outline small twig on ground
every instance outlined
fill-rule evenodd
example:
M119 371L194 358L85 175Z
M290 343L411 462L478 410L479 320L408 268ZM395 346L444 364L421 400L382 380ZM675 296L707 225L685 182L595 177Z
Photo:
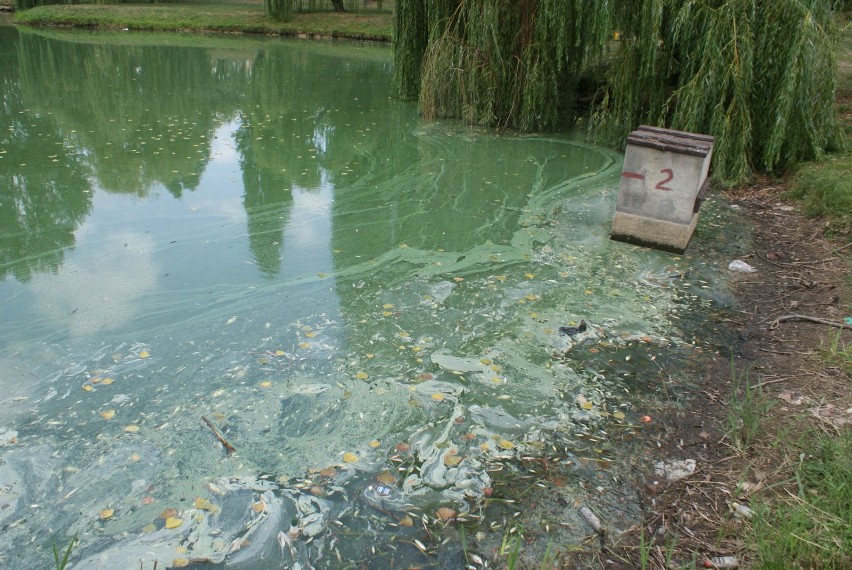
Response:
M832 250L832 253L838 253L852 246L852 242L851 242L839 248Z
M779 317L775 319L770 323L769 328L773 329L777 328L780 323L791 320L803 320L838 328L843 328L852 330L852 326L842 323L827 320L816 317L806 315L794 314Z
M221 434L215 426L209 419L203 416L201 418L211 430L216 438L222 445L225 449L228 454L236 452L236 450Z

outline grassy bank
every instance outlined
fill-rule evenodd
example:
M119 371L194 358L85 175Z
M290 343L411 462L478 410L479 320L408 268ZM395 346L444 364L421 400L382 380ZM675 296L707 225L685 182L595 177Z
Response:
M243 33L296 36L341 38L390 42L392 34L392 13L371 11L342 13L328 12L298 13L289 22L274 22L266 16L262 2L219 2L213 3L150 4L146 3L126 3L110 5L57 5L41 6L15 13L15 23L38 26L59 26L110 29L228 33Z
M852 131L852 13L847 13L841 22L841 34L836 52L838 65L837 108L847 143L845 150L827 155L821 160L802 165L795 174L791 186L792 195L803 203L805 213L811 216L826 217L828 230L832 233L848 236L852 231L852 192L850 180L852 176Z

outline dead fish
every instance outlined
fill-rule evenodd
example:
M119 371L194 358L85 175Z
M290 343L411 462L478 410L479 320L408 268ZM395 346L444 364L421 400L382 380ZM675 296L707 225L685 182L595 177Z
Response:
M559 331L564 334L571 336L587 331L587 325L585 320L581 320L578 326L574 327L570 326L565 326L559 327Z

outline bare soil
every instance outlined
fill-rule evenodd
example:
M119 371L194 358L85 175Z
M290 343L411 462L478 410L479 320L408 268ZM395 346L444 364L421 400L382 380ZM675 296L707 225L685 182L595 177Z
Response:
M786 182L764 180L753 186L728 192L725 198L742 208L753 225L751 251L740 257L758 271L741 276L735 286L740 305L735 318L721 318L718 327L734 327L738 341L731 347L737 372L749 371L750 382L760 384L769 409L761 419L756 436L742 450L734 446L729 430L729 404L733 386L730 354L720 354L708 363L700 393L688 410L661 419L669 429L660 430L662 447L648 445L648 454L655 459L696 459L698 469L691 477L669 484L651 472L642 474L644 525L613 538L616 547L600 552L599 563L606 568L638 568L639 533L643 533L648 568L681 568L695 560L698 567L715 567L708 561L715 556L736 556L740 568L757 567L754 550L748 539L748 522L733 514L732 503L747 504L755 497L783 491L802 450L794 448L803 434L814 429L833 434L852 426L852 394L849 370L825 355L832 347L852 343L852 331L845 321L850 313L850 235L825 238L826 224L803 216L798 205L785 199Z

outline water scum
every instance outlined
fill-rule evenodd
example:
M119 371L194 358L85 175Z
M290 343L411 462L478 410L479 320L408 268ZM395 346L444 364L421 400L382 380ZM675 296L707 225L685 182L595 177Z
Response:
M306 227L302 266L282 266L278 279L221 285L214 301L201 300L203 289L154 296L131 329L92 340L87 337L15 345L4 357L3 385L14 386L1 431L0 516L3 567L23 568L48 566L50 538L61 545L78 536L72 567L89 570L223 565L247 569L364 566L479 567L496 553L506 553L529 524L559 547L576 544L595 531L591 511L615 528L628 528L639 516L625 477L632 462L629 440L642 430L644 412L635 399L662 373L675 393L689 384L687 372L673 380L663 368L691 358L701 323L688 315L719 302L724 289L716 274L733 227L731 211L711 203L705 211L690 256L678 257L608 241L621 161L617 154L563 140L529 137L503 138L504 146L519 145L518 162L529 167L521 183L529 189L520 204L506 204L509 188L523 167L508 163L485 173L477 187L443 194L436 185L448 172L453 141L495 140L493 135L434 124L417 135L439 151L395 175L367 176L337 196L332 225L324 191L295 196L306 208L293 221ZM369 232L387 220L355 215L366 200L381 203L399 187L414 188L387 218L405 230L408 218L428 222L409 232ZM513 502L523 493L542 493L549 504L521 514ZM584 166L566 179L560 159L573 152ZM483 191L488 205L472 212L462 199ZM256 225L282 214L275 207L255 212ZM210 223L197 241L221 231Z

